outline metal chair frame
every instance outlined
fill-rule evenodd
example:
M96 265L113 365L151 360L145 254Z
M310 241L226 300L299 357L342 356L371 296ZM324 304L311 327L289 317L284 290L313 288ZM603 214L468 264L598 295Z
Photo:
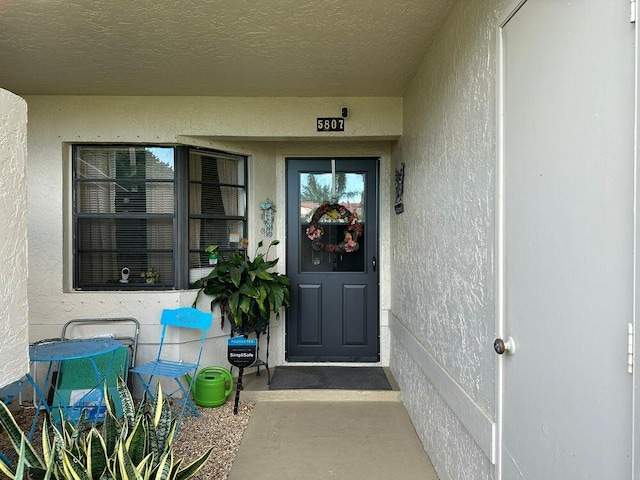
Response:
M93 325L101 327L109 327L109 324L129 324L128 327L132 328L134 332L129 336L113 336L111 337L121 341L123 345L127 347L128 351L128 358L129 362L128 369L125 373L125 379L131 389L131 383L128 378L129 369L135 367L140 326L139 322L136 318L130 317L117 317L113 318L83 318L73 319L65 323L62 330L61 337L62 340L67 339L67 330L73 331L73 327L78 327L84 325ZM112 332L106 332L109 334Z
M196 382L192 381L190 385L186 386L181 379L189 374L195 380L208 330L212 322L212 314L204 312L194 308L167 309L163 310L161 320L162 329L158 353L155 360L131 369L130 372L135 373L146 393L150 399L155 400L154 394L151 388L154 376L170 379L176 382L177 388L171 393L165 393L165 397L170 398L179 405L176 435L183 415L199 416L191 395L191 386ZM192 363L167 359L162 357L166 335L169 328L183 328L201 330L200 344L196 360ZM145 381L144 376L148 377ZM181 394L180 398L177 394Z

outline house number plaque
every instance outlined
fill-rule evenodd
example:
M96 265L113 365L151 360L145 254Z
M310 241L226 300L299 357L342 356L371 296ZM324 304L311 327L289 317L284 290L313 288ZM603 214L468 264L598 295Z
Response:
M340 117L324 117L322 118L317 118L317 132L343 132L345 119Z

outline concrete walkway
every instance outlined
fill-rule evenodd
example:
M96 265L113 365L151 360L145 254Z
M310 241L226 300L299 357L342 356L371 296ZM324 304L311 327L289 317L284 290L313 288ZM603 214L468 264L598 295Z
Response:
M256 404L228 479L233 480L326 480L331 478L355 480L410 479L439 480L419 440L407 413L398 396L389 396L387 400L374 393L326 391L307 391L285 396L276 392L262 392L256 399ZM248 392L243 392L241 398L247 400L255 398ZM319 400L314 400L315 392Z

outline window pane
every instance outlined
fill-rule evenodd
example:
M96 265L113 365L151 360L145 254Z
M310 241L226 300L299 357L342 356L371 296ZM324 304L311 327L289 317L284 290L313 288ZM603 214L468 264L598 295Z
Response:
M122 268L127 267L131 273L128 283L143 283L144 279L139 274L149 267L153 267L161 276L160 282L169 285L173 282L173 219L109 219L83 218L78 220L77 233L80 262L80 277L86 286L101 284L112 284L120 279Z
M150 213L167 213L172 214L174 210L174 183L161 182L140 182L134 183L126 181L115 182L107 181L105 182L83 182L78 184L77 195L77 211L81 213L94 213L98 214L143 212Z
M301 200L300 209L300 217L301 221L309 221L317 208L324 203L336 203L343 205L352 212L357 214L359 218L365 218L364 191L365 179L365 175L360 173L336 173L336 190L335 188L336 201L332 202L332 175L329 173L300 173L300 196Z
M356 248L352 251L345 251L345 243L355 235L356 242L363 244L366 227L363 221L365 217L364 189L365 181L365 173L336 173L335 198L333 202L332 174L328 173L300 173L300 243L299 247L301 267L302 272L364 271L364 249ZM335 210L316 218L312 225L312 218L320 206L327 203L336 203L344 208L344 214L338 215ZM357 233L353 231L346 219L354 215L360 225ZM315 226L322 234L318 237L310 238L309 226Z
M118 146L76 146L75 150L75 202L76 222L76 286L82 288L144 288L151 285L169 287L174 283L173 261L174 226L174 149L166 147ZM141 273L150 267L154 268L153 283L146 283ZM129 276L125 279L122 274L123 268L129 271Z
M217 245L223 250L237 249L241 238L246 237L246 192L244 183L245 159L241 157L222 156L193 149L189 156L189 245L190 251L189 264L190 268L208 266L208 255L204 254L204 249L210 245Z
M114 146L76 146L76 179L117 179L136 178L159 179L174 179L174 149L169 147Z
M148 287L171 287L173 283L173 252L162 253L158 252L135 256L118 253L97 253L85 252L79 254L77 259L79 263L80 277L83 281L82 288L116 288L120 289ZM157 273L157 277L153 283L148 283L140 274L151 266ZM129 269L129 274L124 283L122 271L125 267Z
M113 251L116 245L116 231L115 219L82 218L77 221L77 226L76 231L78 246L79 250L108 250Z
M129 145L73 145L74 288L87 289L185 288L186 271L174 272L175 265L185 266L186 259L191 270L201 264L208 265L208 256L203 253L207 245L215 244L228 251L237 249L241 238L246 237L246 158L232 155L184 147ZM178 249L174 242L188 235L189 243ZM187 163L177 170L179 178L175 178L175 162L184 158ZM188 232L173 230L178 225L188 226ZM130 273L126 279L122 274L123 268ZM148 275L141 275L150 268L154 270ZM188 212L188 218L177 217ZM154 284L145 283L148 276Z
M191 183L189 191L190 203L190 214L195 215L238 216L245 216L245 195L244 188L221 186L217 185L213 186L199 183Z
M202 181L212 183L221 183L242 186L244 185L244 157L232 157L216 155L215 153L191 150L189 155L190 161L190 168L189 181Z
M245 226L244 220L217 220L191 220L191 231L199 231L200 244L203 246L202 251L209 245L217 245L223 250L235 250L240 248L239 240L246 237Z

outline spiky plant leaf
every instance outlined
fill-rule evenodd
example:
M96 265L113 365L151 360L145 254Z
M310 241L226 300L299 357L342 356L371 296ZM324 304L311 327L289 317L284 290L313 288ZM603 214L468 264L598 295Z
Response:
M116 480L115 474L112 471L108 470L103 473L103 475L97 480Z
M53 440L53 447L56 451L56 459L59 463L59 465L62 465L63 459L63 454L62 456L63 451L66 446L64 435L62 433L55 425L51 424L51 429Z
M244 270L245 269L241 266L237 266L239 267L235 267L230 270L231 278L232 283L234 284L236 288L240 286L240 282L242 274Z
M42 480L49 480L53 477L54 478L58 478L58 473L60 470L58 465L55 461L55 455L56 451L52 450L47 460L47 469ZM35 479L36 477L34 474L33 476Z
M147 450L152 456L152 464L156 465L162 453L159 446L159 443L156 429L152 422L147 422Z
M163 454L158 464L158 466L154 476L154 480L168 480L171 474L173 461L172 455L172 451L170 450Z
M51 442L51 434L49 424L50 418L46 417L43 423L42 438L43 459L45 460L46 470L35 467L30 468L29 473L30 477L34 480L47 480L50 478L59 478L58 472L62 471L62 449L57 442Z
M135 416L136 412L135 407L132 396L127 387L126 383L123 378L119 376L117 380L117 391L120 397L122 404L123 414L129 423L129 425L133 425L135 422Z
M107 449L104 440L96 428L92 428L87 436L86 449L86 466L91 478L94 479L99 478L107 468L108 460Z
M65 475L64 479L65 478L72 480L91 480L85 466L83 464L80 460L68 451L63 451L63 466Z
M185 480L192 477L200 471L208 460L212 453L214 448L211 447L201 456L185 468L181 470L177 473L176 480Z
M0 473L3 473L6 477L10 479L14 479L15 478L14 473L15 473L10 466L5 461L1 456L0 458Z
M80 415L79 419L75 425L71 422L67 423L68 430L70 437L70 445L73 446L77 445L78 440L82 433L86 424L87 412L85 408L83 408Z
M116 409L114 400L112 395L108 387L107 381L105 381L103 385L103 397L106 409L106 411L111 411L115 415ZM116 391L117 389L117 379L116 381Z
M177 460L173 462L173 466L172 466L170 478L173 480L175 480L176 477L181 468L183 461L183 459L177 459Z
M147 429L143 417L139 417L131 433L126 441L126 447L134 465L139 465L145 456L147 450L147 446L146 442L147 438Z
M24 435L18 426L12 414L4 402L0 402L0 423L7 433L13 446L15 451L19 452L22 439ZM25 444L24 460L26 465L29 467L35 466L44 467L44 463L28 440Z
M142 476L138 473L124 445L124 442L120 442L118 446L117 457L118 464L120 468L120 473L123 480L143 480Z
M153 420L154 426L158 426L160 419L162 415L162 408L164 399L162 393L162 387L161 382L157 382L156 392L154 405L153 416Z
M152 460L152 455L148 454L136 467L137 470L145 480L150 479L152 474L153 469Z
M176 419L174 418L175 419L171 419L171 425L167 441L165 445L165 450L172 448L173 442L177 428L178 424Z
M20 444L19 453L19 457L18 462L16 467L15 478L20 479L24 478L25 464L26 440L26 439L23 433Z
M102 437L105 443L107 456L111 457L114 452L116 447L117 439L119 435L121 427L119 422L113 413L109 411L105 412L105 416L101 430L102 430Z
M52 453L53 453L55 457L55 451L52 451L52 448L48 423L49 425L49 419L45 418L42 429L42 440L41 438L43 458L46 460L49 458Z
M153 422L156 432L159 454L165 451L167 447L171 444L172 436L172 413L169 401L161 396L161 386L158 389L158 396L156 396L156 404L155 406Z

